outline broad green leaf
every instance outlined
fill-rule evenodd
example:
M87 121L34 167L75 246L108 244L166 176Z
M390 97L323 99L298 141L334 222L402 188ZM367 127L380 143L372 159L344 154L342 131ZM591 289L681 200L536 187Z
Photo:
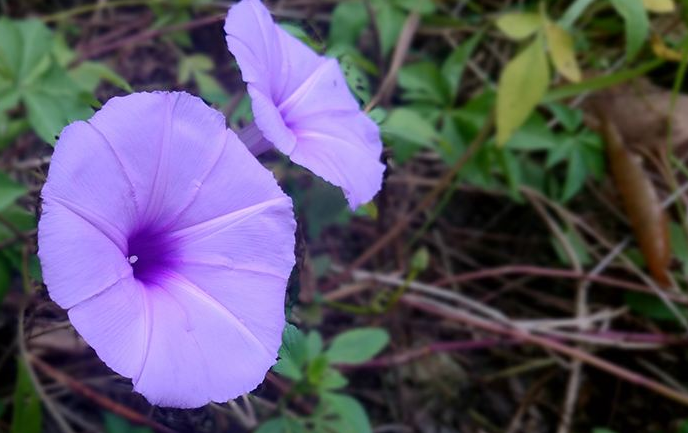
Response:
M359 364L372 358L382 351L389 342L389 336L386 330L379 328L357 328L343 333L336 336L325 353L329 361L333 363Z
M392 145L395 158L402 162L408 159L419 149L423 147L430 148L436 148L439 139L439 135L432 124L421 116L416 111L406 108L398 108L392 111L381 126L381 131L385 140Z
M104 425L106 433L153 433L151 429L146 427L135 427L128 423L126 420L111 413L104 413Z
M40 21L35 19L23 20L11 20L2 16L0 20L0 65L0 71L9 72L14 82L19 83L24 82L34 75L36 70L41 64L52 48L52 36L50 30Z
M311 385L318 386L321 382L328 368L329 363L327 358L323 355L320 355L308 363L306 370L306 377L308 381Z
M563 27L568 29L572 27L574 23L581 15L587 8L591 4L597 0L574 0L569 6L559 22Z
M578 262L582 265L587 265L591 263L592 259L588 252L586 244L577 231L570 228L567 228L563 233L577 258ZM573 265L569 256L558 238L552 236L552 243L558 258L564 265L570 266Z
M323 345L322 337L319 332L314 330L310 331L306 338L307 360L312 360L322 353ZM329 262L328 265L329 268Z
M355 0L338 3L331 16L331 23L328 38L328 46L343 45L355 46L361 33L369 24L369 15L362 0Z
M398 84L403 91L402 98L407 101L428 102L441 106L449 103L451 98L449 90L440 71L433 62L419 62L411 64L405 66L399 70L398 79Z
M205 72L198 71L193 75L199 91L202 98L211 103L221 105L225 103L229 100L229 96L219 82L211 75Z
M326 393L322 395L323 403L327 406L328 414L333 415L337 417L329 423L333 431L340 433L371 433L372 430L368 416L364 408L357 400L352 397L345 395L333 393Z
M294 380L300 380L302 377L302 370L306 363L307 359L307 352L306 339L302 332L297 329L294 325L288 323L285 327L283 333L283 343L279 350L280 359L272 369L276 372Z
M387 0L376 0L373 5L375 12L375 19L378 31L382 54L385 58L388 55L396 43L399 35L403 27L406 16L401 10L395 7L392 3Z
M14 393L13 402L13 415L10 433L40 433L42 430L42 412L40 399L35 390L25 364L23 360L17 359L17 376Z
M535 39L521 52L507 64L501 75L498 88L496 121L497 127L497 145L504 145L518 128L526 121L546 93L550 80L550 74L544 47L544 39L540 36Z
M546 121L539 113L535 112L510 138L504 147L512 150L533 151L549 150L558 145L557 139L548 126Z
M565 202L572 198L583 187L588 173L581 153L579 149L575 149L569 156L567 168L567 172L561 199L564 203Z
M14 228L20 231L27 231L36 227L36 219L34 214L16 205L10 205L0 212L1 217L12 224ZM15 234L8 228L4 225L0 223L0 241L4 241L15 237Z
M435 3L431 0L393 0L397 6L410 12L418 12L422 15L432 14L436 9Z
M84 90L90 92L94 92L100 82L105 81L119 88L128 92L134 91L125 79L103 63L86 61L80 64L77 68L70 70L69 74L76 84L80 86Z
M560 74L570 81L578 83L581 79L581 71L575 55L573 39L569 33L563 28L554 22L548 21L545 27L545 32L547 39L550 57L553 63Z
M684 231L681 226L673 222L671 222L669 227L670 231L670 237L669 237L672 249L673 254L683 263L688 263L688 240Z
M340 389L348 385L348 379L344 376L338 371L332 368L328 368L324 373L321 380L319 384L319 388L323 390L333 390Z
M646 10L656 13L672 13L675 9L675 4L673 0L643 0L643 4Z
M624 297L625 302L631 309L633 311L651 319L674 322L677 320L673 312L665 305L663 301L655 296L647 294L634 292L625 292ZM681 314L688 317L688 309L679 306L678 309Z
M449 94L450 101L455 98L459 90L464 70L476 47L483 36L483 32L479 32L457 47L454 50L443 63L441 69L441 73L447 85Z
M16 182L10 178L5 173L0 172L0 212L12 204L15 200L24 195L27 191L23 185Z
M354 60L353 56L346 54L341 57L340 62L341 68L347 81L348 86L364 105L370 101L371 97L370 82L367 75L365 73Z
M196 54L194 55L184 56L179 63L178 74L177 78L178 82L183 84L188 82L192 78L192 74L198 71L205 72L211 71L214 67L214 61L209 57L202 54Z
M515 40L522 40L534 34L543 26L543 19L539 14L533 13L524 13L519 12L515 13L508 13L501 16L496 20L497 27L507 36Z
M558 103L552 103L547 105L547 107L561 124L566 131L572 133L576 131L582 124L583 120L583 113L581 109L576 108L572 108L566 105Z
M297 420L287 417L277 417L269 420L260 425L258 429L253 433L306 433L307 431L303 425Z
M650 28L649 19L642 0L610 0L611 3L625 21L626 49L627 59L632 60L637 54L648 37Z

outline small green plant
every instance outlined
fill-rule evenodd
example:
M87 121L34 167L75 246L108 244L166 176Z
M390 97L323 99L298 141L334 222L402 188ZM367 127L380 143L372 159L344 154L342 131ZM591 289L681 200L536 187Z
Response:
M368 433L372 431L369 419L365 409L357 399L344 393L343 389L348 385L348 379L336 369L336 365L341 364L355 365L363 363L371 359L383 350L389 342L389 336L385 330L378 328L357 328L337 335L325 350L321 335L316 331L310 331L306 336L290 323L285 329L283 336L283 344L279 352L280 359L272 370L291 380L293 384L291 391L284 396L279 404L280 415L267 421L259 427L256 433L298 433L305 432ZM317 397L317 404L309 415L297 415L287 409L290 400Z

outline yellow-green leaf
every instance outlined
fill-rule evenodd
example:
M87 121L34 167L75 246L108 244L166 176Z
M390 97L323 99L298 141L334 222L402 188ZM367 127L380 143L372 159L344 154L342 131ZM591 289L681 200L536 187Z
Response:
M533 35L536 31L542 27L543 23L542 18L539 14L531 13L510 13L503 15L496 20L496 25L505 35L514 40L521 40Z
M643 0L643 2L645 9L651 12L658 13L669 13L675 11L675 5L673 0Z
M545 27L545 32L547 39L550 57L558 72L571 82L578 82L581 80L581 71L575 56L573 39L569 33L563 28L554 22L548 21Z
M506 65L501 75L498 88L496 121L497 125L497 142L500 146L506 143L515 131L526 121L545 94L548 88L550 80L550 74L546 56L543 37L539 36Z

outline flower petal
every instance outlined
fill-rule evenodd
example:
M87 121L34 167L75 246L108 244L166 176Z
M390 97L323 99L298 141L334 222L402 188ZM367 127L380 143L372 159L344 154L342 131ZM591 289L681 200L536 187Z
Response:
M137 214L136 202L137 198L132 185L123 173L123 169L110 145L102 134L88 123L80 121L67 126L61 133L52 158L47 182L42 191L42 197L61 203L87 219L110 237L123 251L126 247L126 233L136 224Z
M39 222L38 253L42 266L43 278L52 299L62 307L67 309L99 293L132 274L132 270L119 247L92 223L48 197L44 199L42 216Z
M276 359L276 351L272 353L247 329L237 317L214 298L180 275L171 274L161 287L152 287L149 291L152 309L152 318L155 324L152 329L148 355L141 374L135 385L135 390L145 395L152 404L185 408L199 407L210 401L224 402L254 389L263 379L266 372Z
M137 194L140 210L140 224L149 225L154 223L162 225L175 219L177 214L191 202L221 153L226 135L225 119L222 114L210 108L200 99L185 93L138 93L111 99L90 121L110 142Z
M173 234L180 246L179 262L194 262L208 256L222 258L224 264L229 268L246 270L280 277L286 281L294 264L295 226L291 202L287 197L279 197L226 215L177 231Z
M338 114L311 116L298 123L298 144L290 155L292 161L310 170L327 181L342 188L351 208L355 209L360 205L370 201L380 189L385 166L378 160L382 145L379 139L377 126L364 113L342 113ZM328 119L322 119L323 116L332 117Z
M113 370L127 377L135 377L140 373L147 350L147 343L151 325L146 298L146 289L143 284L133 278L129 277L120 281L101 293L80 303L69 310L69 316L70 320L79 333L90 346L94 348L99 357Z

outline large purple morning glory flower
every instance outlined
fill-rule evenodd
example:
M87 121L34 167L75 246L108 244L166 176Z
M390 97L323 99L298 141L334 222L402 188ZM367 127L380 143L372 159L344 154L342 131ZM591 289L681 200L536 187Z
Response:
M38 232L39 253L45 282L53 300L69 311L70 322L110 368L133 381L134 389L156 405L185 408L198 407L212 401L223 402L256 388L276 359L285 320L283 306L287 279L295 261L293 253L295 224L290 199L281 191L271 173L262 167L232 132L226 129L224 116L187 93L139 93L111 100L87 122L78 121L65 128L59 138L42 194L43 209Z
M329 182L342 188L351 207L355 208L373 198L380 188L385 167L380 161L382 147L378 126L362 112L347 86L345 79L336 60L320 56L274 23L268 11L259 0L243 0L229 9L224 28L228 46L238 63L251 98L255 122L253 127L239 134L255 155L266 149L264 139L290 158L294 162L305 167Z

